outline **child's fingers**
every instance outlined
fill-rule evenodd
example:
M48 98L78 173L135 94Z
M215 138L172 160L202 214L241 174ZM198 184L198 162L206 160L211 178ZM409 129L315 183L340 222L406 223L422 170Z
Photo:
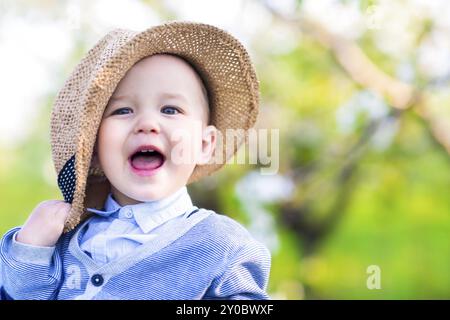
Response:
M47 200L40 203L36 208L37 214L45 219L54 219L60 223L64 223L66 219L69 214L71 207L71 205L61 200Z
M71 204L67 203L63 201L58 201L58 202L53 204L54 213L56 217L64 221L66 221L65 220L69 214L71 208Z

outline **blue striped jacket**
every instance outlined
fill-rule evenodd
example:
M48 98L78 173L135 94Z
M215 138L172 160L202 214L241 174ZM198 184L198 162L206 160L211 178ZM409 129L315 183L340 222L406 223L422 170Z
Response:
M15 228L6 233L0 243L1 270L3 285L1 289L3 299L121 299L270 299L266 292L270 270L270 253L264 245L254 239L244 227L230 218L205 208L186 213L186 223L177 225L178 230L167 230L167 234L173 235L149 246L142 245L128 255L101 266L96 264L79 246L83 228L89 220L61 237L56 246L47 250L34 250L33 246L17 246L13 240L14 234L21 228Z

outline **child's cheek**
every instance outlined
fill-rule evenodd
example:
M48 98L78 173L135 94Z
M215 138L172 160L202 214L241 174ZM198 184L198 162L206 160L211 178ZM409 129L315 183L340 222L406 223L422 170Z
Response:
M123 135L123 129L117 124L112 121L103 120L99 129L97 140L98 142L98 150L99 154L103 155L114 151L116 152L122 149L124 140Z

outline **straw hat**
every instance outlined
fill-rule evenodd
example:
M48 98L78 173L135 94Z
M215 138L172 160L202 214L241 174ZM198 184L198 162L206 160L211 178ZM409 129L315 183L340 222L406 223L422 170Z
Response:
M185 60L198 72L204 83L208 92L211 114L210 122L225 136L225 128L243 129L237 137L237 142L227 146L225 141L219 141L215 152L222 152L221 156L224 161L215 164L216 153L208 164L196 166L188 182L191 183L221 168L247 138L247 130L253 126L257 118L259 99L259 87L255 72L247 52L240 42L228 33L216 27L204 24L188 22L170 22L141 32L119 29L111 31L98 42L77 65L56 97L51 116L51 139L52 155L58 178L58 184L65 201L72 204L70 213L65 226L65 232L72 230L81 221L88 217L87 207L102 208L110 187L108 180L97 170L91 167L91 159L98 129L105 108L118 83L132 66L141 59L159 53L174 54Z

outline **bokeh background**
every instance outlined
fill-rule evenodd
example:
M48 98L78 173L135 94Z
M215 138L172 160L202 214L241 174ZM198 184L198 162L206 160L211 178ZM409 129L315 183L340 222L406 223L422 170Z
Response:
M257 128L279 129L279 169L276 175L261 175L260 168L266 165L229 165L219 173L189 187L190 193L197 204L228 215L244 224L252 234L266 244L272 252L272 267L268 291L273 299L450 299L450 2L443 0L378 0L304 0L261 1L251 0L203 1L97 0L93 1L29 0L0 0L0 233L21 224L38 203L47 199L62 199L57 187L49 143L49 122L52 103L67 76L92 45L111 29L119 27L141 30L169 20L188 20L213 24L230 32L244 43L253 59L261 85L261 108ZM381 289L368 289L369 266L379 266Z

